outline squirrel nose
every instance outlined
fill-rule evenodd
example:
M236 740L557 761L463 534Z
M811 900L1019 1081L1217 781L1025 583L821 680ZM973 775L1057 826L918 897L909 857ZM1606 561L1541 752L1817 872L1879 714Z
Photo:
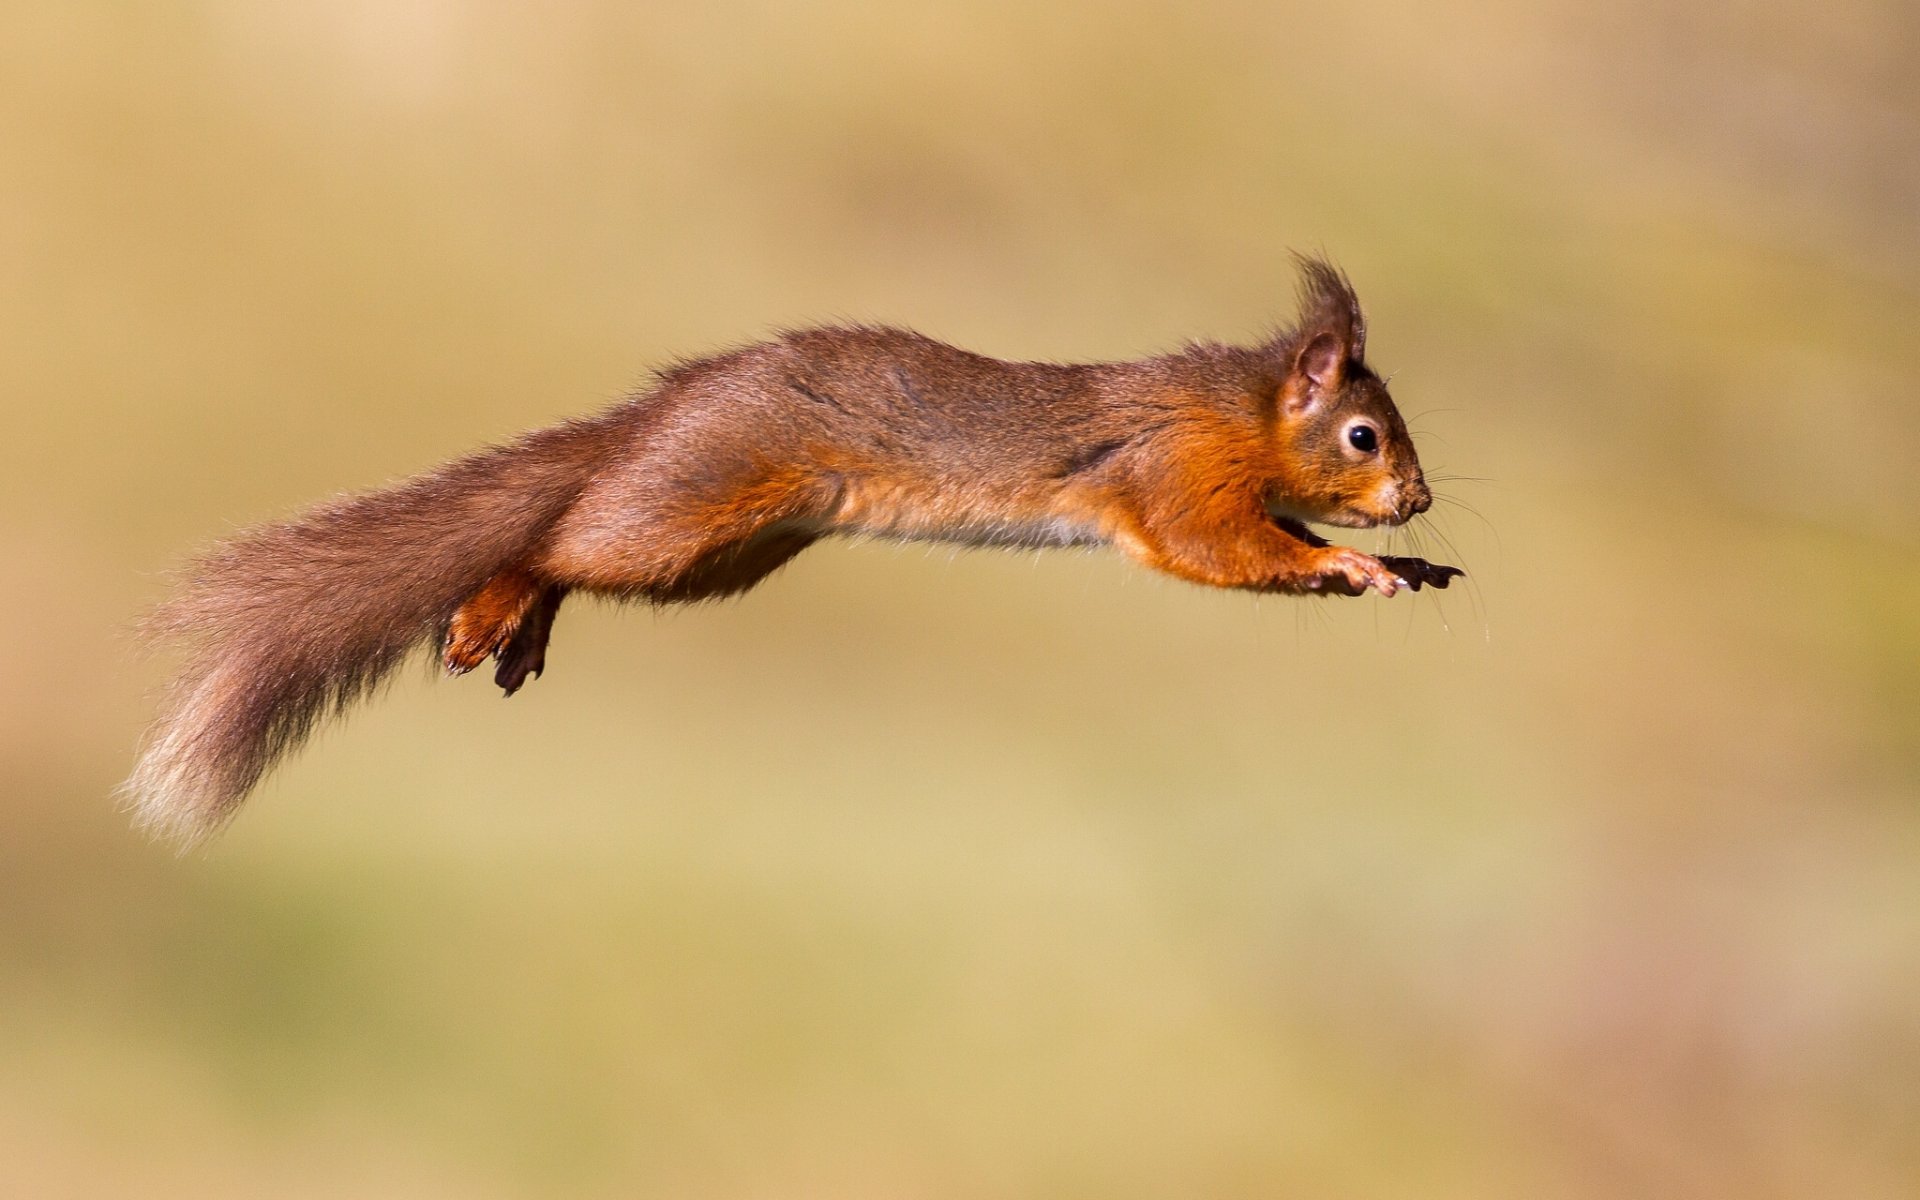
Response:
M1409 516L1418 515L1429 510L1432 504L1432 495L1424 480L1417 480L1407 491L1407 508Z

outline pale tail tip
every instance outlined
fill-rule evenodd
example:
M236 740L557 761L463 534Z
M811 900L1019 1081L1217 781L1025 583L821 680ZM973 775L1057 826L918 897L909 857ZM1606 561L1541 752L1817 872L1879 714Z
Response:
M141 760L134 773L114 791L121 811L129 813L134 828L154 841L171 846L179 855L185 855L205 845L225 824L231 808L223 813L222 807L178 781L165 778L166 773L148 756Z

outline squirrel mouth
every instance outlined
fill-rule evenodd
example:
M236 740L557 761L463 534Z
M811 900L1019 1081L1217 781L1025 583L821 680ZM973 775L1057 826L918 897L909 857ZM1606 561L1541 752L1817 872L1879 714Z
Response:
M1297 536L1307 523L1350 529L1363 529L1403 525L1431 508L1432 499L1423 478L1416 477L1410 481L1384 482L1360 494L1342 498L1322 506L1290 503L1287 497L1277 492L1269 493L1264 504L1269 517Z

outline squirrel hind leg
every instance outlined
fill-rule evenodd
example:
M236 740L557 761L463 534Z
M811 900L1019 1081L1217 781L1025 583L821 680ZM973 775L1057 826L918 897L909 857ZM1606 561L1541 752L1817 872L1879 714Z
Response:
M657 603L682 603L725 598L751 589L819 539L820 534L808 529L771 525L745 537L718 542L705 548L675 575L645 588L646 594Z
M554 584L545 588L525 614L510 638L496 653L498 663L494 678L506 697L511 696L530 678L542 675L553 621L567 590Z

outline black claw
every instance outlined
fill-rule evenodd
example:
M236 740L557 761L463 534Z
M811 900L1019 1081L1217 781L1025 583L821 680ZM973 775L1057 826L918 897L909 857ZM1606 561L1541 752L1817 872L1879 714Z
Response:
M504 695L510 697L523 687L529 676L538 677L541 669L536 666L532 667L517 660L510 659L501 663L495 674L495 682L503 691Z
M1446 589L1454 578L1464 577L1465 572L1457 567L1434 564L1418 558L1387 558L1382 560L1391 568L1396 570L1406 578L1413 590L1419 590L1424 586L1431 586L1437 589Z

